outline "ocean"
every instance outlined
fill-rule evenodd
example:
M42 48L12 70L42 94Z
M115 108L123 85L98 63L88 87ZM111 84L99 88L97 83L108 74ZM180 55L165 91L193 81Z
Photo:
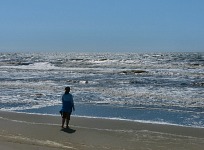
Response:
M62 53L58 52L54 53L40 53L0 53L0 110L7 111L12 111L28 113L34 113L54 115L58 115L61 108L61 97L64 92L64 87L71 86L71 92L74 97L76 111L72 114L76 116L96 118L117 119L121 120L143 122L161 124L170 124L180 126L187 126L204 128L204 53L110 53Z

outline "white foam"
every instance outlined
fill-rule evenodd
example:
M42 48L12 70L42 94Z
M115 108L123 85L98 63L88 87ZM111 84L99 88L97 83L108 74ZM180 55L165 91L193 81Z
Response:
M5 68L20 69L26 69L41 70L45 70L58 69L58 67L56 67L53 65L47 62L38 62L36 63L27 65L13 66L8 65L10 66L1 66L1 68Z
M135 122L141 123L152 124L168 125L174 126L189 127L200 128L204 128L204 125L203 127L194 125L188 125L190 126L186 125L182 125L176 124L166 122L158 121L144 120L140 120L124 119L120 118L108 117L101 117L85 116L73 115L73 116L81 118L88 118L93 119L91 118L99 119L114 120L124 121Z
M57 148L70 149L75 149L75 148L68 146L66 146L60 143L54 141L46 140L40 140L32 138L25 137L18 135L20 136L10 135L0 135L2 137L6 137L6 138L15 140L22 141L28 143L34 144L34 145L38 144L36 145L48 146Z

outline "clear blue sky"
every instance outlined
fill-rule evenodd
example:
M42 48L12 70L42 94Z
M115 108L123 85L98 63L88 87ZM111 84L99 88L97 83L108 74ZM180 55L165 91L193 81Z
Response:
M71 52L75 51L86 52L140 52L144 51L149 52L189 51L196 52L204 52L204 0L0 0L0 52L9 51L64 51Z

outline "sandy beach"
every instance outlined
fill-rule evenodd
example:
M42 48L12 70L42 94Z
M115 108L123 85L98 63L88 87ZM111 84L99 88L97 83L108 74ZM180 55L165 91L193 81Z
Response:
M204 128L198 128L184 127L169 125L160 125L156 124L140 123L128 121L101 119L77 117L71 117L70 129L63 129L60 127L61 123L61 118L58 116L41 115L20 113L8 112L0 111L0 149L3 150L42 150L73 149L85 150L106 149L114 149L121 150L119 149L136 150L134 149L143 150L171 150L199 150L204 148Z

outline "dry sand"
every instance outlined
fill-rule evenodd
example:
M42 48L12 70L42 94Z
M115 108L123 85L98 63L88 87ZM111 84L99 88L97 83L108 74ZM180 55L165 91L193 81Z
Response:
M120 150L124 149L131 150L201 150L204 146L204 129L200 128L182 127L170 125L164 125L141 123L125 121L102 119L75 117L71 117L70 125L70 129L64 129L60 128L61 120L60 116L39 115L19 113L0 111L0 150L51 150L68 149L91 150L108 150L106 149L115 150Z

